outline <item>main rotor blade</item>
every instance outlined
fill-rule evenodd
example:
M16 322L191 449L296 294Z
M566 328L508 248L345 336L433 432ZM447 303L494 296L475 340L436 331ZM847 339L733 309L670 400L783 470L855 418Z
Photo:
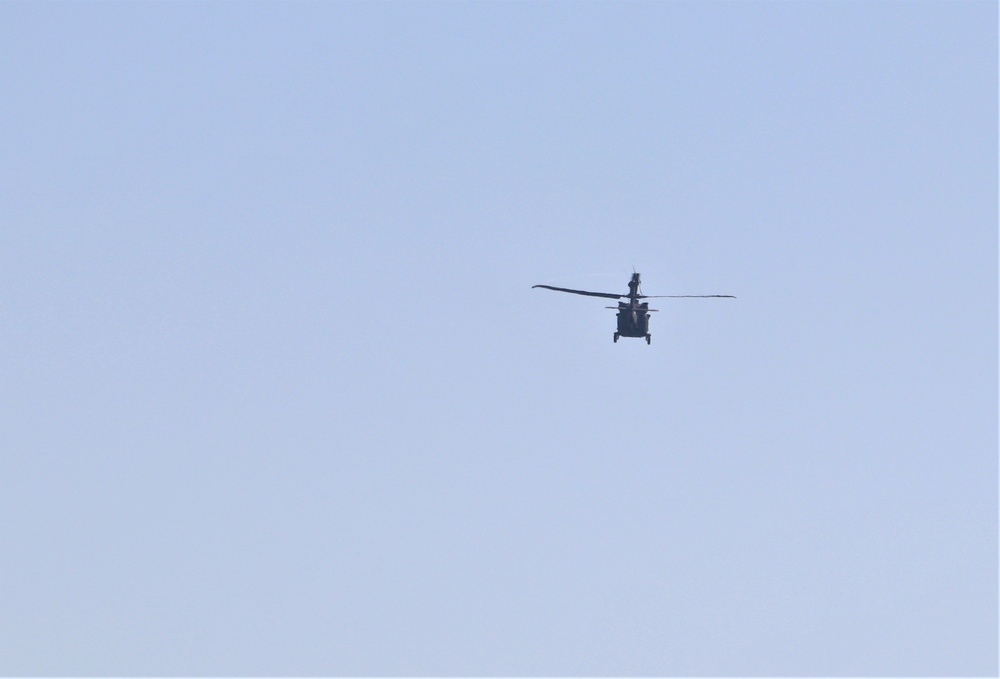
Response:
M562 288L545 285L535 285L531 288L540 288L571 293L576 294L614 299L629 297L627 295L608 293L594 292L579 290Z
M638 295L637 298L736 298L735 296L729 295L665 295L661 296L651 295Z

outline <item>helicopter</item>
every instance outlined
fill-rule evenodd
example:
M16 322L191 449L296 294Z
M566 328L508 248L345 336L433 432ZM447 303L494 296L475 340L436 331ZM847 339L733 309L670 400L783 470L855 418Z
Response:
M659 311L649 308L648 302L640 302L639 299L656 298L736 298L731 295L665 295L659 296L641 294L640 281L640 274L634 271L628 284L629 292L623 295L612 293L595 292L557 287L546 285L535 285L531 288L540 288L588 296L618 299L625 298L629 301L619 301L617 307L604 307L610 309L617 309L617 330L612 337L616 344L620 337L645 338L647 345L651 343L651 335L649 331L649 313Z

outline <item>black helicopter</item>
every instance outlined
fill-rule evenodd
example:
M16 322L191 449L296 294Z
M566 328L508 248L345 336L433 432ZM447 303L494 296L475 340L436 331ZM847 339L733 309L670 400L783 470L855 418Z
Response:
M634 272L629 283L629 292L623 295L612 293L595 292L555 287L547 285L536 285L531 287L565 292L582 295L615 299L627 298L627 302L619 301L617 307L605 307L611 309L617 309L617 330L614 334L614 343L618 341L619 337L646 338L647 344L651 344L651 335L648 331L649 319L649 312L659 311L649 308L648 302L639 302L640 299L653 298L736 298L731 295L674 295L656 296L640 294L640 274Z

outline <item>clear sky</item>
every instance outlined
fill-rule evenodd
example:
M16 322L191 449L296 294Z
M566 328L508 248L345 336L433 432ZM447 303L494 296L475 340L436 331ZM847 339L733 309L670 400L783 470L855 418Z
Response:
M998 11L996 2L116 3L0 2L0 674L255 675L994 675L998 673ZM536 283L623 293L634 266L647 294L735 294L738 299L658 300L650 344L629 338L613 344L614 317L605 300L530 289Z

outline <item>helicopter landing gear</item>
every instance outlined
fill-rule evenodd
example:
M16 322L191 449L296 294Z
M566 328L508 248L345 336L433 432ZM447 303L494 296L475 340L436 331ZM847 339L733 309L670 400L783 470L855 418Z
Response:
M645 337L648 346L649 345L651 344L651 334L647 333Z
M613 338L614 342L617 343L619 339L620 336L618 332L615 332Z

